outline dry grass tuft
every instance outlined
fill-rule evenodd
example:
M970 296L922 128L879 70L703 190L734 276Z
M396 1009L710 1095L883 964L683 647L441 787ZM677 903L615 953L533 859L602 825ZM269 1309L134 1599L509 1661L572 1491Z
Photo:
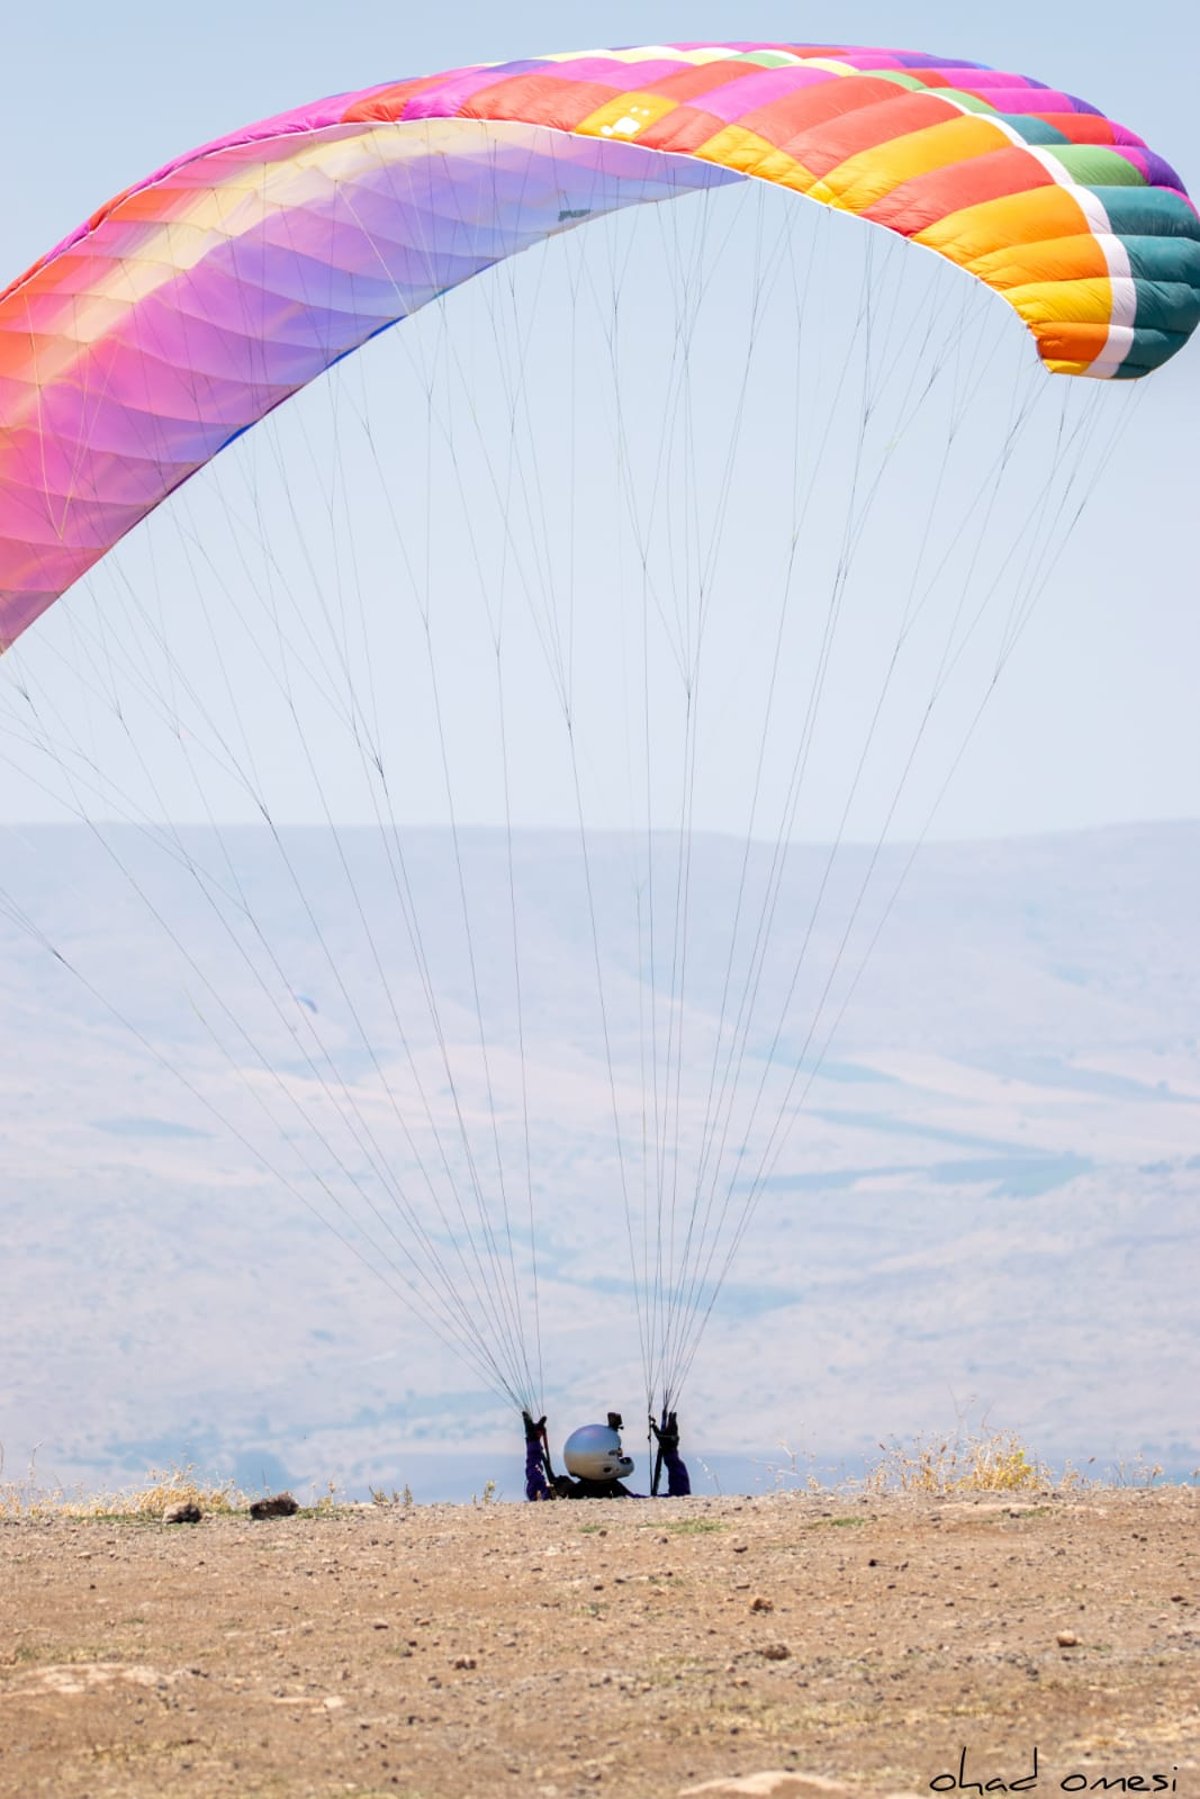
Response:
M397 1509L410 1510L414 1507L415 1502L411 1487L406 1483L402 1489L368 1486L371 1503L376 1507L387 1510Z
M1066 1492L1084 1484L1084 1477L1070 1465L1059 1475L1033 1454L1015 1430L998 1430L985 1423L974 1429L961 1420L955 1430L942 1436L879 1443L881 1458L862 1474L833 1469L818 1470L812 1460L784 1446L785 1463L768 1467L776 1489L808 1492L812 1496L846 1493L870 1494L905 1493L935 1495L982 1493Z
M154 1521L175 1505L193 1504L206 1514L230 1514L246 1508L249 1500L231 1481L215 1484L197 1478L193 1467L149 1471L142 1484L113 1492L91 1494L69 1493L58 1483L47 1487L39 1480L33 1463L24 1479L14 1481L3 1480L3 1464L0 1458L0 1519L51 1517L86 1518L119 1518L140 1521Z
M315 1517L328 1517L341 1509L349 1502L339 1498L337 1483L330 1477L323 1492L318 1496L315 1492L310 1503L301 1507L302 1514Z
M193 1504L206 1514L227 1514L246 1509L248 1499L230 1480L214 1485L196 1478L194 1469L189 1466L168 1471L149 1470L145 1484L107 1494L99 1494L59 1507L69 1515L84 1517L117 1516L138 1519L157 1519L173 1506Z
M1014 1431L958 1432L941 1439L879 1445L884 1457L867 1475L864 1484L868 1491L940 1494L989 1492L1006 1493L1067 1489L1077 1484L1078 1477L1070 1470L1056 1478L1048 1466L1035 1458Z

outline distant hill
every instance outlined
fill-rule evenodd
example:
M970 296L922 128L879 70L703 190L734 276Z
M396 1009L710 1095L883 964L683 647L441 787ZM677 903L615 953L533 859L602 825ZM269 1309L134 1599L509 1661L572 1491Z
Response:
M10 1479L37 1453L44 1474L96 1483L184 1455L257 1484L287 1477L399 1484L434 1454L510 1471L514 1419L310 1209L364 1250L376 1147L418 1205L424 1166L446 1205L466 1181L466 1154L498 1159L521 1231L533 1199L547 1400L558 1432L613 1404L640 1413L641 1371L612 1113L620 1116L628 1179L650 1175L637 1147L651 1009L661 1058L674 1031L686 1032L675 1097L660 1070L659 1105L673 1105L684 1184L710 1121L711 1071L753 967L749 932L730 963L729 920L770 891L769 852L712 836L695 840L684 974L660 928L653 968L635 900L648 875L667 919L676 846L597 837L586 870L570 834L518 832L464 831L457 865L448 832L405 833L402 856L375 832L253 828L172 833L48 826L9 832L0 879L4 1377L0 1432ZM852 978L907 860L903 849L882 856L811 1043L805 1037L868 866L867 850L790 852L743 1045L740 1094L803 1097L714 1309L687 1391L685 1421L693 1448L778 1462L781 1442L826 1464L892 1436L945 1429L966 1413L1018 1428L1042 1454L1191 1467L1200 1462L1200 1343L1195 1296L1200 1230L1200 824L1178 823L997 843L928 846L920 852L860 980ZM736 1213L770 1141L744 1096L730 1118L721 1188ZM522 1236L514 1253L518 1294L533 1280ZM795 1005L780 1000L807 941ZM446 1460L431 1487L455 1485Z

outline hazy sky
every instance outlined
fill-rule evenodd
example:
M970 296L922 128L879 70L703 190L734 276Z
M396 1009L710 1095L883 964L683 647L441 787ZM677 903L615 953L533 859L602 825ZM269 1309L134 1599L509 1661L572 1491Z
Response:
M0 116L0 133L4 134L6 180L0 188L0 287L87 217L96 207L177 154L235 128L320 96L472 62L497 61L555 50L688 39L720 41L729 37L826 39L939 51L1028 73L1086 98L1142 133L1200 194L1200 109L1196 98L1196 70L1200 66L1200 9L1195 0L1162 0L1154 7L1117 7L1115 0L1004 0L1002 5L935 4L934 0L910 0L897 6L895 0L844 0L837 8L805 7L794 0L603 0L573 5L569 0L451 0L441 6L404 4L404 0L204 0L200 5L171 5L168 0L9 0L5 20L5 108ZM1194 574L1198 483L1196 421L1200 418L1200 337L1164 371L1141 385L1139 393L1103 391L1105 383L1046 383L1084 390L1129 423L1097 503L1087 513L1069 556L1051 584L982 722L937 821L935 836L979 838L1124 822L1200 817L1200 728L1197 708L1197 669L1200 668L1200 587ZM358 969L369 1019L382 1019L375 1038L386 1046L394 1022L399 1027L395 999L387 992L391 1016L386 1015L377 954L356 949L357 963L343 949L326 967L312 938L312 916L306 913L294 933L296 975L274 960L279 927L262 939L261 965L269 980L243 974L241 960L230 952L227 931L219 928L208 907L196 902L190 887L172 915L187 923L186 901L194 901L199 925L193 921L188 935L188 958L193 943L210 956L217 987L198 986L193 962L153 960L167 954L167 937L156 929L142 952L143 908L127 910L89 889L100 924L79 952L100 993L115 992L120 1006L127 1006L124 970L133 954L146 955L141 975L162 967L167 972L150 982L154 1009L146 1027L149 1036L163 1035L168 1045L181 1017L199 1041L203 1030L203 1054L211 1037L215 1048L223 1048L233 1071L246 1059L243 1020L266 1041L271 1055L276 1038L270 1034L276 1030L286 1053L301 1029L326 1054L331 1043L341 1061L337 1064L344 1087L368 1081L371 1063L379 1071L375 1048L369 1056L359 1055L358 1036L346 1021L351 1015L366 1044L340 969ZM186 781L192 769L186 753L173 767L168 760L170 731L142 738L139 719L130 711L126 736L79 706L79 688L64 674L57 695L52 691L59 678L52 651L73 649L89 675L90 645L97 640L74 637L71 603L57 609L18 646L10 665L19 670L27 652L57 708L76 732L80 751L149 809L191 821L206 817ZM207 472L179 496L198 527L197 544L205 551L210 542L232 537L230 509L244 502L244 472L270 463L273 432L290 433L303 520L320 512L320 493L308 487L315 465L310 454L313 437L319 439L331 410L328 394L313 390L280 409L277 424L248 433L240 447L217 459L215 482L206 489ZM543 979L554 996L574 990L559 975L564 970L587 987L588 1006L592 1005L590 955L578 946L586 944L582 883L558 874L558 890L550 877L521 905L522 954L542 968ZM778 1044L780 1074L789 1074L793 1055L800 1062L811 1044L825 1043L825 1017L834 1011L842 989L823 986L824 964L805 963L809 938L804 935L797 966L804 964L807 984L787 986L785 972L753 984L758 1013L751 1002L746 1030L762 1024L762 1042L767 1045L765 1067ZM971 954L955 963L951 953L946 968L976 971L980 981L991 980L1003 1015L1006 1041L1018 1041L1022 1006L1035 1006L1033 1036L1038 1028L1036 1006L1047 1006L1060 1031L1074 1030L1071 1019L1084 1020L1075 1035L1048 1036L1049 1043L1084 1043L1099 1012L1074 1008L1100 1004L1071 969L1052 968L1043 980L1039 964L1032 974L1013 964L1020 978L1007 979L1005 962L997 962L1001 973ZM262 712L251 719L252 742L246 754L262 765L263 778L276 783L279 818L292 822L320 819L319 811L306 808L293 784L306 748L289 735L278 699L273 705L253 666L232 671L231 682L264 689ZM665 974L668 941L678 957L680 945L690 935L703 946L705 928L697 928L698 903L681 925L677 887L672 921L672 886L665 878L657 879L660 920L658 986L652 949L649 978L626 984L629 1044L636 1042L633 1009L639 1010L642 1090L646 1087L642 988L648 993L651 1031L660 1012L667 1017L669 979L671 1007L675 1007L676 964ZM532 685L515 696L524 704L512 741L508 745L515 767L530 776L531 808L515 807L519 823L571 823L571 796L561 791L566 766L562 759L542 761ZM468 1073L474 1067L474 1029L467 1004L467 959L459 947L459 911L448 874L445 885L430 883L425 919L432 921L434 942L444 942L453 979L448 984L451 1007L459 995L450 1040ZM564 1026L563 1041L572 1043L561 1069L547 1056L541 1073L534 1073L534 1122L547 1125L551 1149L546 1180L557 1179L560 1138L573 1142L570 1109L560 1113L556 1082L572 1078L577 1052L593 1055L599 1069L600 1033L595 1023ZM818 738L814 753L816 800L796 835L821 836L840 828L840 799L823 784L825 753L834 761L838 753L853 769L855 702L837 686L842 671L835 669L832 716L828 738ZM639 863L631 869L615 854L610 859L615 871L600 884L601 921L607 904L624 967L644 968L642 896L647 887ZM388 639L392 651L384 666L389 687L377 696L386 729L398 725L393 766L406 775L422 753L417 741L423 729L428 737L428 704L402 702L398 692L411 661L410 646ZM698 823L726 828L739 815L725 789L745 786L747 767L754 770L754 735L735 733L729 758L706 761L707 745L700 745L702 772L713 777L711 806L707 798L699 802ZM18 863L9 826L58 815L38 791L0 763L0 862L9 857L8 875L0 868L0 899ZM57 920L69 918L72 938L88 939L87 920L77 929L75 919L82 918L77 894L58 876L50 849L36 845L28 858L43 886L45 928L54 932ZM602 613L594 608L588 636L581 628L579 656L583 682L590 677L593 691L583 699L595 701L597 694L620 691L619 657L606 639ZM919 1013L928 995L922 985L921 960L906 961L903 937L895 977L897 996L883 1009L884 1024L871 1028L886 1042L886 1032L908 1029L904 1021ZM510 979L515 985L516 955L509 960L508 908L476 906L476 918L483 913L485 933L481 941L494 946L481 960L498 991L506 997ZM401 388L386 389L381 372L391 367L398 385L404 372L401 338L420 344L434 308L368 347L364 366L381 374L381 392L397 394ZM460 817L495 823L496 761L488 746L495 747L495 733L479 733L485 775L493 785L470 786L471 775L460 790ZM754 547L758 524L771 511L778 530L779 515L785 515L790 497L768 487L748 498L740 490L730 522ZM895 584L886 528L864 545L865 591L857 596L862 620L870 621L872 582L881 592ZM462 527L448 507L448 547L442 571L451 632L455 629L454 606L465 607L470 571L454 563L454 554L463 552ZM316 891L327 874L330 916L343 934L334 942L343 945L355 936L355 909L348 905L327 843L324 852L332 874L314 851ZM570 953L556 951L558 961L536 959L543 949L540 903L561 903L564 916L575 905ZM476 714L482 719L486 701L485 683L467 655L459 687L449 697L468 738ZM79 1122L89 1117L83 1101L72 1101L71 1131L54 1123L55 1154L68 1157L78 1150L88 1167L96 1161L95 1140ZM983 294L984 311L991 306L996 327L1014 353L1001 370L1026 359L1026 374L1041 375L1017 319ZM217 769L207 797L220 823L256 816L253 806ZM175 591L189 571L179 563L163 563L154 575L157 589L148 605L199 598L197 588ZM594 803L593 822L613 823L611 781L586 764L581 777ZM147 568L156 552L145 546L170 544L170 531L158 520L130 543L130 569ZM291 1120L287 1105L265 1127L256 1114L255 1128L269 1151L268 1169L279 1151L285 1154ZM579 562L588 562L579 590L589 601L605 597L603 556L585 542ZM857 877L844 876L830 885L829 906L840 917L857 918ZM766 607L772 592L762 563L747 562L746 618L755 604ZM493 1141L498 1166L500 1147L489 1084L487 1105L480 1098L471 1123L488 1154L486 1136ZM607 225L589 223L576 237L549 247L564 268L586 237L603 245ZM731 881L726 884L725 910L733 918L731 937L742 927L747 946L740 953L750 960L753 907L734 906ZM61 1106L61 1095L74 1093L74 1075L64 1085L62 1071L69 1063L50 1062L51 1076L40 1083L48 1106ZM955 988L947 1002L958 1041L960 1001L965 1005L963 1030L988 1006L976 1006L977 994ZM843 980L857 979L859 945L868 939L875 912L866 910L844 961ZM1183 854L1171 865L1177 878L1161 879L1155 889L1175 905L1187 904ZM337 817L351 819L367 816L350 788L341 786L343 767L334 774ZM821 917L827 941L818 932L817 948L827 955L836 974L846 940L839 924L827 926ZM736 284L713 286L714 304L719 310L707 321L709 339L720 339L722 295L728 290L732 343ZM747 643L736 642L737 631L719 641L721 672L735 676ZM84 1047L91 1071L107 1082L111 1072L97 1046L106 1042L90 1025ZM952 953L960 921L965 929L958 938L960 949L972 924L969 901L954 901L956 912L945 928ZM469 326L473 317L478 336L482 303L463 293L446 308ZM438 815L402 790L398 809L404 822L423 822ZM296 550L288 519L280 510L270 519L283 559ZM694 994L700 986L700 958L687 962L688 1005L703 1017L705 1001ZM640 305L647 334L640 370L652 368L655 324L653 304ZM271 905L293 904L292 890L284 880L272 886L262 877L268 919ZM1098 869L1090 893L1105 908L1111 906L1103 859L1081 863ZM608 1165L584 1143L589 1176L616 1186ZM536 281L536 256L522 258L514 290L528 296L529 284ZM796 921L792 937L787 918L776 941L795 947L809 906L791 908ZM708 1036L688 1023L687 1055L708 1058ZM830 241L847 242L858 230L857 221L831 218ZM822 1159L827 1154L828 1127L821 1121L805 1155ZM603 467L603 446L595 451L596 463L582 478L595 481L598 491L610 476ZM780 406L755 415L756 430L780 429ZM680 1092L678 1069L684 1065L684 1030L676 1032L676 1141ZM861 631L864 650L886 661L886 640ZM876 816L887 808L887 754L875 794ZM236 1018L231 1014L228 1028L221 1022L226 991L238 1001L238 981L244 981ZM1104 969L1101 996L1126 1006L1120 982L1111 983ZM18 956L9 959L21 977L41 978L44 961L30 962L28 970ZM897 244L897 257L922 270L934 261ZM1173 1065L1156 1061L1145 1080L1163 1088ZM914 1042L936 1041L936 1018L914 1026ZM0 668L0 756L4 755L4 689L14 685ZM132 1072L132 1087L123 1060L113 1060L117 1083L134 1092L139 1073ZM399 908L393 906L383 879L378 884L397 941ZM223 1064L217 1060L218 1073L196 1076L205 1090L220 1093ZM536 371L535 400L544 402L555 375ZM351 390L361 358L349 358L337 378ZM920 826L919 813L902 812L897 819L897 836ZM841 289L825 297L832 311L853 314L853 302L839 297ZM337 760L332 734L323 741L324 727L315 728L315 747ZM112 920L125 921L124 951L111 949ZM596 1117L609 1129L606 1098L597 1075ZM1052 1319L1052 1335L1067 1343L1071 1320ZM1088 1203L1084 1207L1090 1229L1096 1210L1091 1185L1079 1189ZM1010 1097L1005 1069L1003 1107L1006 1117L1025 1102ZM109 817L102 786L90 808L100 818ZM563 318L545 325L547 345L565 330ZM965 293L983 293L951 269L943 271L949 282L958 279ZM927 951L940 977L944 973L940 941ZM13 1075L23 1089L32 1079L35 1060ZM955 1085L945 1090L958 1118L964 1100ZM381 557L380 543L362 541L363 560ZM1161 1054L1158 1025L1146 1025L1146 1040ZM700 916L700 927L713 926L713 940L726 917ZM731 1163L741 1154L738 1131L731 1132L728 1153ZM709 959L714 994L722 959L714 951ZM830 256L830 269L843 276L850 264L839 261L841 249ZM1036 936L1039 910L1030 897L1021 898L1034 918L1031 932ZM662 1075L664 1094L670 1078L670 1035ZM1009 905L1004 888L993 888L990 897L997 905ZM281 1011L271 983L284 982L283 999L289 1004ZM892 891L881 875L870 902ZM912 1415L897 1415L888 1429L905 1430ZM853 1149L854 1156L875 1160L874 1145ZM467 465L477 489L483 486L478 462ZM57 1015L50 1020L53 1042L57 1046L61 1034ZM109 673L97 657L97 680L103 688ZM186 628L192 613L181 604L174 609ZM691 199L660 212L685 214ZM659 1075L656 1062L652 1082L657 1116ZM448 859L445 832L433 848ZM220 1155L238 1154L236 1144L219 1144ZM465 895L462 907L464 933L470 939ZM536 646L528 648L531 667L539 667ZM746 628L744 636L759 641L761 628ZM774 194L775 213L791 196ZM171 875L178 865L168 857L161 865ZM125 1114L125 1099L105 1109ZM549 306L562 288L548 285ZM1098 1076L1097 1094L1103 1094L1107 1072ZM637 783L631 767L628 792L634 795ZM1057 1152L1061 1141L1051 1133L1048 1146ZM237 1106L244 1076L232 1088ZM422 456L422 439L416 432L416 460ZM236 609L238 596L227 592L226 603ZM147 1097L128 1106L159 1105ZM69 1160L61 1164L78 1188ZM770 1324L768 1351L779 1332ZM214 1033L210 1013L227 1034ZM778 1016L783 1036L770 1034ZM522 1152L519 1144L510 1166L517 1167ZM1184 1128L1171 1123L1154 1127L1166 1131ZM637 943L636 963L625 942ZM1069 999L1060 1006L1055 994L1065 991ZM1005 376L1016 387L1021 371ZM359 462L345 486L358 480ZM210 656L203 673L216 674ZM962 1137L948 1133L946 1141L960 1144ZM914 1078L924 1085L923 1062ZM480 639L470 640L478 661ZM636 903L636 934L629 924ZM1049 1129L1039 1113L1038 1133ZM522 1079L524 1078L524 1043L520 1044ZM1090 1157L1094 1147L1089 1138L1083 1146ZM664 1103L663 1116L670 1123L670 1105ZM482 1048L484 1032L481 1016L478 1042ZM1049 917L1064 916L1046 904ZM1018 1024L1009 1028L1007 1007ZM865 1114L864 1132L875 1130ZM1046 860L1053 884L1053 857ZM842 1347L829 1351L843 1361ZM1159 938L1148 938L1156 954ZM745 465L755 487L752 463ZM203 899L210 903L209 889L203 886ZM803 1024L811 1011L815 1026ZM1069 1123L1055 1125L1056 1131L1070 1129ZM1156 1106L1165 1118L1171 1107ZM519 1067L515 1057L509 1057L512 1071ZM1144 1264L1127 1258L1136 1271ZM261 850L265 866L270 845ZM247 854L259 857L257 843ZM616 926L628 927L622 940ZM1068 909L1078 902L1068 893ZM825 898L824 884L819 887L819 901ZM232 500L219 500L223 488ZM252 706L246 705L243 716L250 717ZM679 994L683 997L683 977L680 973ZM1145 1159L1138 1139L1138 1160ZM338 494L338 505L351 496ZM157 1207L168 1218L170 1207ZM594 1216L604 1222L599 1205ZM666 1141L667 1125L662 1126L662 1141ZM238 908L231 902L229 910L236 916Z
M502 8L463 0L447 8L304 0L212 0L189 10L118 0L102 7L73 4L18 8L6 25L7 92L3 123L9 176L0 195L4 279L20 270L107 197L176 153L240 124L323 94L453 65L581 46L745 35L892 44L943 51L1021 70L1085 96L1140 131L1200 189L1200 125L1194 86L1200 19L1193 7L1160 5L1131 31L1128 11L1107 3L1051 6L1020 0L990 10L931 4L842 6L834 13L766 0L754 8L705 1L575 6L520 0ZM1200 352L1194 346L1144 389L1099 505L1089 513L1066 579L1050 592L974 742L939 824L944 835L980 835L1200 814L1200 746L1195 693L1200 654L1200 611L1191 545L1196 497L1195 421L1200 390ZM36 803L9 789L0 817L36 817Z

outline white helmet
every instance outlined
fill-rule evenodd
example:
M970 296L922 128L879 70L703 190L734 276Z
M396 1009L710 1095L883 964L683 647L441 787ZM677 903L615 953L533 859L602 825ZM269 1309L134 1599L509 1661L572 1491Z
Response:
M563 1458L567 1470L577 1478L598 1482L627 1479L634 1471L633 1459L623 1454L621 1439L617 1430L607 1425L593 1424L580 1427L571 1434L564 1445Z

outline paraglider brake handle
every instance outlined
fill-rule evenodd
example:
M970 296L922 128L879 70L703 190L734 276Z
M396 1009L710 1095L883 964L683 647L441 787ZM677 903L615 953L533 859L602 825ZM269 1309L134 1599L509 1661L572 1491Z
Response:
M555 1479L547 1436L547 1420L545 1414L535 1421L528 1410L522 1410L522 1417L525 1433L526 1444L535 1443L540 1445L543 1464L547 1475L552 1484Z
M649 1418L649 1427L661 1449L678 1449L679 1439L679 1430L677 1420L677 1414L673 1411L664 1411L661 1421L657 1420L652 1413Z

